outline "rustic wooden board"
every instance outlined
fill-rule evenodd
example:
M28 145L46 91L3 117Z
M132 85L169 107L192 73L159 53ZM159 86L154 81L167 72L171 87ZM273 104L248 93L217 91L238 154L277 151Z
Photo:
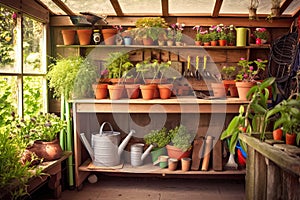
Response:
M204 152L203 147L204 147L203 142L203 137L199 137L195 139L193 145L192 161L191 170L195 171L199 170L201 160L203 157L203 150Z
M221 171L223 170L222 159L222 144L221 140L218 139L214 141L215 144L213 148L212 161L212 166L213 170L217 171Z

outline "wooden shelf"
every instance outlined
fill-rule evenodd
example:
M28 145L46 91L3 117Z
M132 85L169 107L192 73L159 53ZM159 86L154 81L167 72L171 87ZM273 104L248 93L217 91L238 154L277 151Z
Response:
M164 176L167 175L245 175L245 170L232 170L216 171L212 170L204 171L189 171L183 172L185 171L179 170L171 171L166 168L162 169L158 166L153 166L152 163L147 163L141 166L138 166L134 167L129 164L124 164L122 168L118 169L110 168L103 168L99 167L98 169L93 168L89 168L91 161L92 160L88 159L79 167L79 171L96 172L118 173L122 173L143 174L156 174Z
M56 45L56 47L61 48L136 48L134 49L149 48L168 49L229 49L269 49L271 45L267 44L261 45L252 44L249 46L197 46L193 45L179 46L162 46L154 45L150 46L138 45Z

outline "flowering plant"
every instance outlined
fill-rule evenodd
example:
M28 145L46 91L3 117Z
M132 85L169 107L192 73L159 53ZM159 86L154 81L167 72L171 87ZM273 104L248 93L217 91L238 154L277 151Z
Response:
M266 29L267 28L256 28L254 32L254 36L257 38L263 39L266 40L268 39L268 33Z
M207 34L208 31L207 30L203 31L202 30L201 26L197 25L196 24L193 28L193 30L196 30L195 41L202 41L203 36L206 34Z
M235 40L234 27L235 26L231 25L230 24L227 36L227 40L229 44L233 44Z
M114 28L119 32L117 33L121 33L123 29L124 28L120 25L113 25L113 29Z
M236 76L236 80L241 81L246 81L253 82L257 76L260 71L264 71L266 66L267 60L263 60L259 59L253 61L249 61L244 58L240 58L239 63L238 61L238 66L242 67ZM254 66L251 65L255 62L256 66L257 66L255 71Z
M218 31L217 33L218 26L214 25L213 25L209 28L209 32L211 40L211 41L215 41L218 40Z
M172 24L171 27L171 32L172 32L176 42L181 42L183 36L182 31L184 30L185 24L181 23L183 24L175 23L177 24Z
M218 34L218 39L223 40L227 40L227 34L228 26L222 24L218 24L220 25L217 25L216 30Z

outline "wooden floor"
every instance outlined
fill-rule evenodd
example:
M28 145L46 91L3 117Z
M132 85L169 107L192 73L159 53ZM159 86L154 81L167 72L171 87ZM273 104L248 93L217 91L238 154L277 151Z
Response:
M65 189L62 194L61 200L119 200L188 200L200 199L228 200L234 200L245 199L245 183L243 179L233 179L229 178L225 179L200 179L191 178L187 179L183 178L180 179L176 178L134 177L106 176L101 174L97 174L98 178L98 182L93 184L89 183L88 181L84 182L83 188L79 191L75 189L71 190ZM51 193L44 187L32 195L31 199L52 199Z

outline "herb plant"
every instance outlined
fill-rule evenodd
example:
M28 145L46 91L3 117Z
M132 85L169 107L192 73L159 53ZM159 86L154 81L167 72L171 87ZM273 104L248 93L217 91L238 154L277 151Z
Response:
M177 126L173 129L169 130L169 134L171 139L172 144L176 147L180 149L184 152L191 148L191 146L193 139L193 135L185 126L181 125L179 126Z
M158 148L160 148L164 147L170 142L170 138L165 127L160 130L152 130L147 134L144 137L145 143L149 145L151 144Z

